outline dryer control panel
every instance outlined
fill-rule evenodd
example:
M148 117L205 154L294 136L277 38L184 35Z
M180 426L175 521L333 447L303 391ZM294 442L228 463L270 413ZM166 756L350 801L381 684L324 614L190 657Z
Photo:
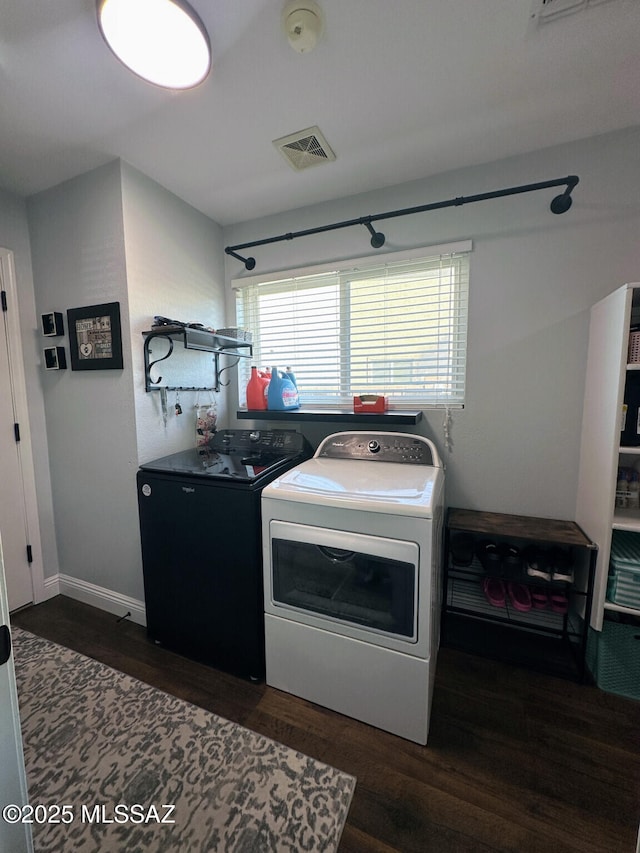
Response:
M358 431L333 434L324 439L315 454L315 458L347 459L424 465L442 467L436 448L431 441L421 436L398 433Z

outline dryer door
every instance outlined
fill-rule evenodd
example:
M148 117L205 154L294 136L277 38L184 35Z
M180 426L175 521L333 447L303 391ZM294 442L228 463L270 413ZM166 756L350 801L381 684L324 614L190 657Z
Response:
M398 640L410 644L417 643L417 621L419 550L416 543L273 520L270 525L270 555L271 561L266 598L267 611L292 620L324 627L332 631L387 646L386 637L394 647Z

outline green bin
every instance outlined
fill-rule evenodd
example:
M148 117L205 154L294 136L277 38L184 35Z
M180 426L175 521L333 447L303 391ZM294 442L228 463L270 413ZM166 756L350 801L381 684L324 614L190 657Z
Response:
M601 633L590 628L587 647L587 664L599 688L631 699L640 700L640 625L628 624L612 621L605 621Z
M640 534L616 530L613 532L610 556L610 563L607 588L607 599L616 604L640 610Z

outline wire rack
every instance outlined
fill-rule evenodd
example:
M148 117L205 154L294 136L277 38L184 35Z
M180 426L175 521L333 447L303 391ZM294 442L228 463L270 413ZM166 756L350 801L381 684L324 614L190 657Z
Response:
M565 584L554 584L541 582L534 585L553 591L562 591L567 594L570 606L567 614L556 613L549 607L542 609L533 608L525 612L517 610L512 604L507 594L504 608L492 605L484 594L482 586L486 574L478 560L474 559L473 563L468 567L449 566L446 596L446 606L449 611L463 613L476 618L505 623L541 633L564 635L569 634L578 636L581 631L581 621L578 615L572 608L572 598L569 586ZM504 578L505 585L509 582L509 578Z

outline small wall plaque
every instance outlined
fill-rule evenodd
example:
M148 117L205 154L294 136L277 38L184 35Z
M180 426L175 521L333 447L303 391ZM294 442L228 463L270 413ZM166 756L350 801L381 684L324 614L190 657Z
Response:
M66 360L66 356L64 347L48 347L43 350L45 366L46 370L55 370L66 369L67 365Z
M41 315L42 323L42 332L44 336L62 336L64 333L64 325L62 312L52 312Z

